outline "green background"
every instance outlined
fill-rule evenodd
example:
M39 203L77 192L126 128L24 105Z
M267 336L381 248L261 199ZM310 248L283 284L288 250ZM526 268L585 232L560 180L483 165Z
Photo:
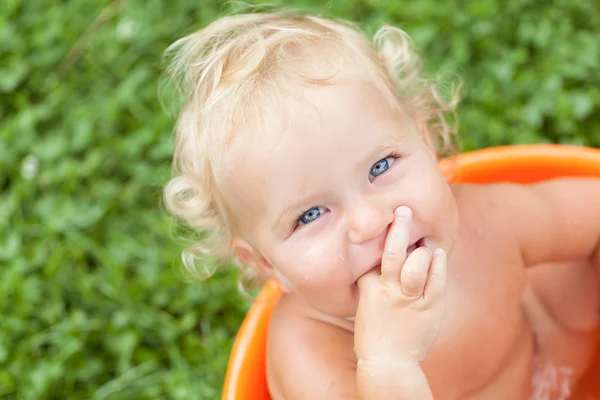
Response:
M182 230L174 228L160 204L161 188L169 177L173 115L164 111L157 95L162 53L172 41L241 6L214 1L192 0L163 1L39 0L2 0L0 10L0 398L48 399L79 398L108 399L160 398L179 399L218 399L232 340L249 303L236 291L236 271L223 269L206 282L188 282L181 268ZM369 33L383 23L398 25L412 36L425 59L428 71L451 80L458 76L464 80L463 101L457 111L465 150L500 144L553 142L600 146L600 5L595 0L482 0L464 1L336 0L330 3L316 0L288 2L293 6L360 22Z

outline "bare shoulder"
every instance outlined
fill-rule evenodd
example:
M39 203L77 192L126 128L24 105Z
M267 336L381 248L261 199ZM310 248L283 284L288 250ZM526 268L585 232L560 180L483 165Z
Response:
M506 255L509 249L514 249L514 253L518 254L518 244L514 232L514 228L506 218L506 209L512 201L511 197L514 190L518 190L516 185L501 183L497 184L467 184L453 185L452 189L459 209L462 235L466 236L472 248L489 251L491 246L493 250Z
M477 214L477 220L492 226L495 231L507 237L514 237L522 255L525 266L536 265L542 263L589 259L597 248L600 236L600 178L564 178L545 181L534 184L518 184L504 183L488 185L468 185L458 191L464 209L470 206Z
M336 399L354 399L356 395L355 377L356 361L353 349L353 334L342 328L314 318L305 313L302 306L291 297L284 296L275 310L269 330L269 337L267 353L267 378L273 400Z

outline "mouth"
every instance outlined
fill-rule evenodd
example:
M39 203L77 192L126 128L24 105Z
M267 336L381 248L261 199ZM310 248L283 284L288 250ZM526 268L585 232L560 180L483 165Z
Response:
M407 257L415 250L420 247L426 247L425 238L421 238L409 246L407 248L406 253L406 257ZM371 268L369 271L374 270L378 270L376 271L380 272L381 264L379 260L379 263ZM353 284L356 285L356 282Z
M414 243L408 247L406 253L407 257L415 250L420 247L425 247L425 238L420 238Z

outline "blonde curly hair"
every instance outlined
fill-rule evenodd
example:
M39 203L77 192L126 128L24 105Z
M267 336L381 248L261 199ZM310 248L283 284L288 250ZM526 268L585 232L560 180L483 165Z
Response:
M176 139L173 163L173 176L164 189L164 202L169 211L201 235L183 254L183 263L192 276L203 279L214 270L201 261L199 268L196 261L204 256L232 257L232 241L235 227L231 220L231 212L219 189L223 175L216 173L228 158L239 136L248 136L259 130L266 110L286 114L282 100L294 95L294 85L330 85L350 75L361 74L379 88L392 105L402 107L420 118L428 127L431 143L441 155L453 147L453 134L456 130L445 120L444 113L453 111L458 99L455 91L450 101L444 101L439 94L436 84L423 76L420 57L414 50L410 39L402 30L386 25L376 32L370 42L354 24L293 12L273 12L228 16L217 20L206 27L175 42L165 52L170 61L167 72L182 98L182 107L176 125Z

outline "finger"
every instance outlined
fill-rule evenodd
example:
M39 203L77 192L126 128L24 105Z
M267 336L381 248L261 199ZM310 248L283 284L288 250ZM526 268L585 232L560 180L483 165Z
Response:
M376 269L372 269L360 277L357 282L358 287L360 292L364 294L367 290L380 282L380 272Z
M407 296L413 298L421 297L423 294L428 275L430 264L431 266L432 256L431 252L428 248L421 247L412 252L402 268L401 275L401 284L402 292Z
M447 257L445 251L440 248L435 250L431 267L425 288L424 295L425 298L435 299L441 297L445 291L447 272Z
M397 208L394 213L394 220L387 235L384 251L382 256L381 271L381 279L384 284L388 284L399 283L402 267L406 259L406 252L408 245L410 234L410 229L412 222L412 212L410 208L403 206Z

